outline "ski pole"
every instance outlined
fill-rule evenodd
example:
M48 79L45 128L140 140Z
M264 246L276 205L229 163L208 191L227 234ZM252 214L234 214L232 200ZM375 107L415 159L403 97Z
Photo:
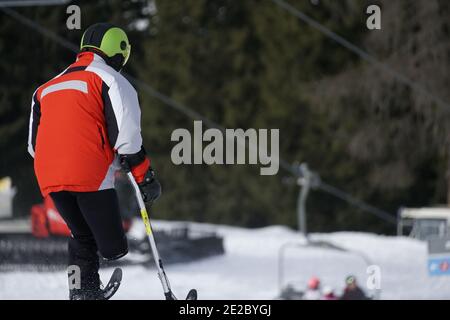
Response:
M172 291L167 277L163 267L162 259L160 258L153 232L148 213L145 205L138 185L130 171L126 172L128 177L135 190L136 197L138 202L142 219L145 226L147 236L150 243L154 259L157 269L158 276L161 282L166 300L177 300Z

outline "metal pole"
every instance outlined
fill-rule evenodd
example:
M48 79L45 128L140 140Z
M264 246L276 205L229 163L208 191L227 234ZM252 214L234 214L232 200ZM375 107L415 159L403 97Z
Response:
M307 239L307 232L306 209L306 202L310 187L311 187L311 174L306 163L302 163L299 167L299 170L301 175L298 179L298 184L301 187L299 193L297 204L298 223L298 227L299 231L303 233L303 234Z
M397 236L402 236L403 234L403 222L401 216L401 214L402 208L399 208L397 212Z
M159 255L152 229L147 210L143 201L141 193L138 185L133 176L131 172L127 172L128 177L135 190L136 196L140 209L141 214L145 227L149 242L150 242L151 248L157 269L158 276L161 282L163 288L164 294L167 300L177 300L173 294L168 279L164 270L162 260Z

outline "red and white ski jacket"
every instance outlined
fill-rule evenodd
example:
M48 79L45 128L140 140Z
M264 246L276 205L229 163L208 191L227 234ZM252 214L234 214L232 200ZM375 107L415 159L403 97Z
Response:
M119 73L105 63L99 55L91 52L82 52L77 55L77 60L59 75L41 86L33 93L29 126L28 151L34 158L34 168L43 197L51 192L64 191L86 192L114 188L114 173L119 167L118 154L136 154L141 150L142 142L140 123L141 114L137 93L130 83ZM132 171L137 180L141 180L150 164L148 158Z

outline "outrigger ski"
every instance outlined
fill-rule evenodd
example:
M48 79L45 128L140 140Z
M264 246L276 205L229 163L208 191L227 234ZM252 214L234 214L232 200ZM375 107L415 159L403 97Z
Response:
M198 300L197 297L197 290L195 289L191 289L188 293L186 299L187 300Z
M146 232L148 238L152 253L155 264L158 272L158 276L161 282L166 300L177 300L171 290L169 282L163 267L162 259L161 259L157 248L155 239L152 230L151 225L146 206L143 200L142 194L138 185L132 173L128 167L127 175L135 191L136 198L140 208L141 216L145 226ZM195 289L191 289L188 293L186 300L197 300L197 292Z
M185 299L186 300L198 300L197 297L197 290L195 289L191 289L188 293ZM165 293L166 300L178 300L170 289L169 290L167 293Z
M122 272L121 268L115 268L108 283L107 284L103 290L102 288L103 296L104 300L108 300L115 294L119 287L121 283L122 277Z

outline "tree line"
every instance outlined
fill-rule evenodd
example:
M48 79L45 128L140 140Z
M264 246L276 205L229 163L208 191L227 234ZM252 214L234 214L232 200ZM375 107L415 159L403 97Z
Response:
M402 84L280 8L271 1L202 0L182 1L72 1L81 7L82 29L100 20L116 23L128 31L133 52L125 71L153 88L226 128L280 128L280 156L290 162L306 162L327 182L395 215L399 206L428 206L447 202L450 179L448 110L414 89ZM298 186L288 182L289 173L281 171L275 176L261 176L257 166L231 165L174 165L169 157L174 143L170 141L171 132L178 128L192 129L194 121L145 92L139 91L142 113L142 132L145 144L163 186L163 196L153 210L156 218L220 223L256 227L274 224L296 226L296 205ZM382 9L382 30L369 31L365 26L365 8L374 1L355 0L310 2L305 0L289 2L295 7L415 81L437 96L449 102L449 25L450 5L443 1L376 1ZM28 121L31 96L36 87L54 76L74 60L74 54L5 14L0 12L0 49L2 53L0 87L0 176L10 175L18 190L14 205L16 215L27 215L31 205L41 201L31 161L26 151ZM361 230L390 233L395 229L376 218L318 190L311 193L307 205L310 231ZM65 7L17 8L22 14L75 44L79 43L83 30L67 30Z

